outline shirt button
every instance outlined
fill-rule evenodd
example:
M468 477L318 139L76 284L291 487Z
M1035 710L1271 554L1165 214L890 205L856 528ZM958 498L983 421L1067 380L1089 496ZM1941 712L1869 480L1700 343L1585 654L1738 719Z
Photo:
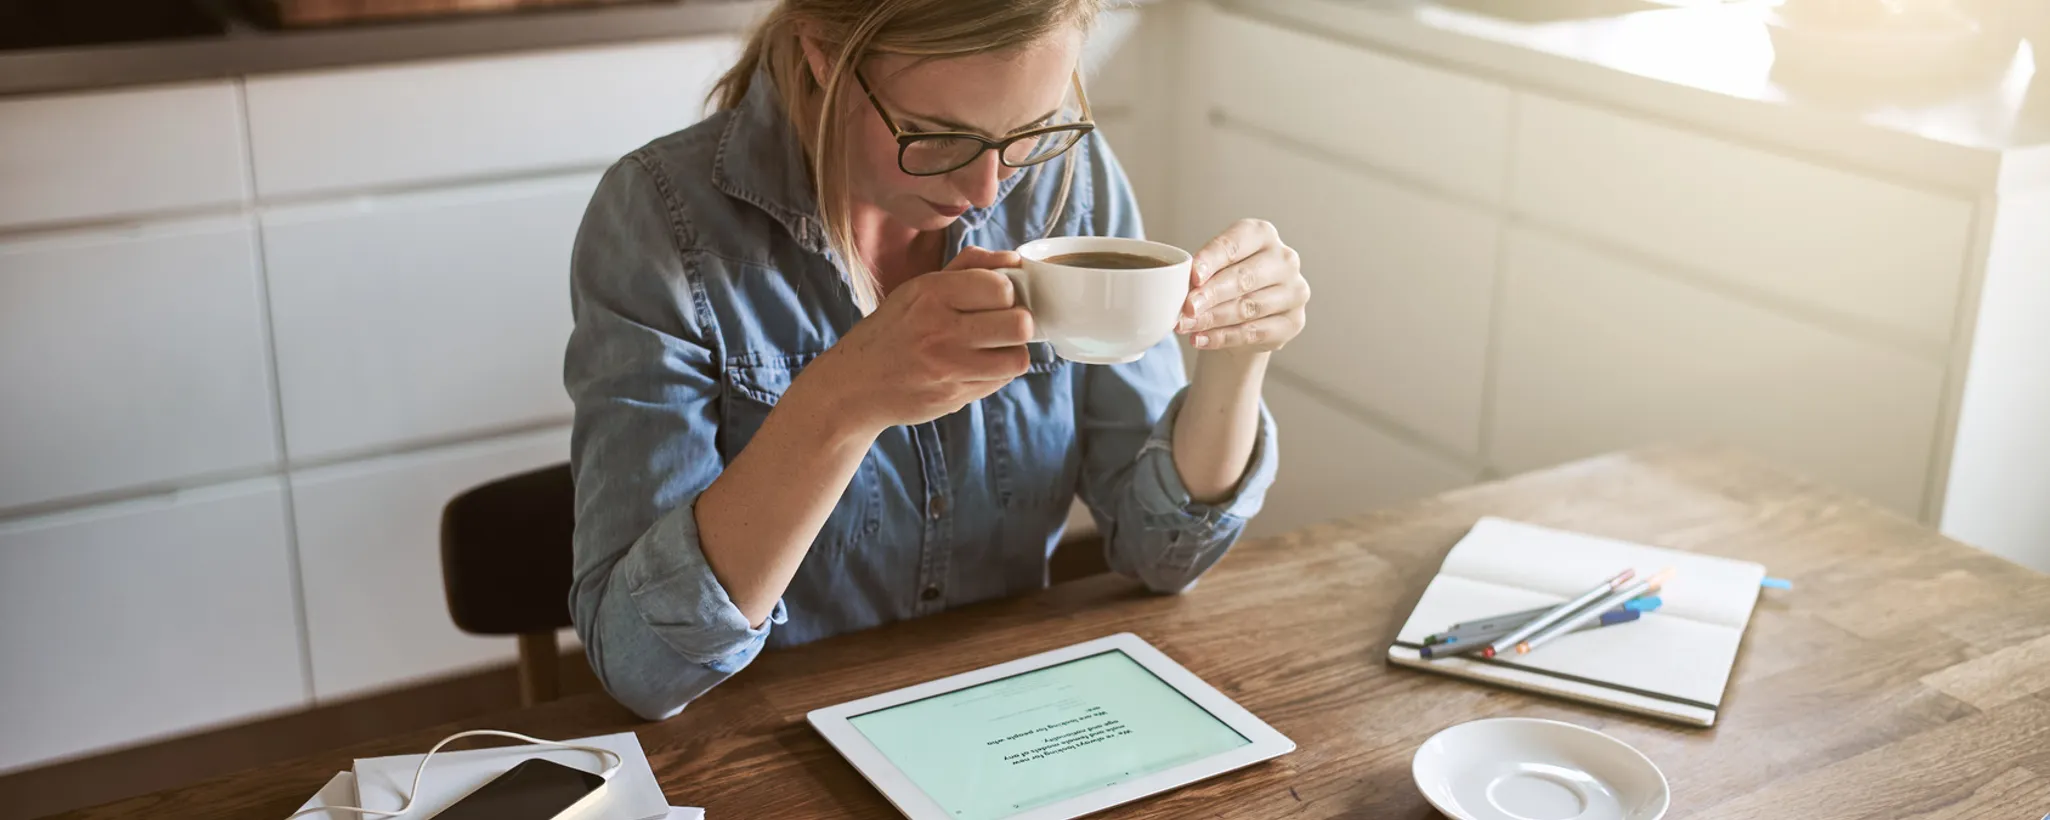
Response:
M942 496L935 496L929 504L930 516L933 520L938 520L944 515L946 508L946 499Z
M941 588L936 585L926 587L921 594L921 599L928 602L934 601L940 598L942 594Z

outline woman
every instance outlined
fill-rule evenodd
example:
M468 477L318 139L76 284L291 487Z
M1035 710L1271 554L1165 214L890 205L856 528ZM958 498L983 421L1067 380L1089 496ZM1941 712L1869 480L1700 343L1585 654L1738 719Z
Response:
M576 405L573 456L578 500L572 613L595 670L614 697L645 718L665 718L747 664L765 644L788 645L1044 586L1050 551L1078 491L1104 532L1110 566L1162 593L1185 589L1223 554L1258 507L1276 466L1275 433L1258 399L1268 355L1301 331L1308 292L1294 254L1265 222L1243 221L1198 251L1180 331L1200 350L1188 389L1173 339L1132 364L1088 367L1054 359L996 268L1017 262L1005 249L1045 234L1141 235L1128 182L1100 137L1090 132L1076 64L1097 0L784 0L715 91L721 110L704 122L639 149L608 172L586 214L572 263L575 328L567 353L565 382Z

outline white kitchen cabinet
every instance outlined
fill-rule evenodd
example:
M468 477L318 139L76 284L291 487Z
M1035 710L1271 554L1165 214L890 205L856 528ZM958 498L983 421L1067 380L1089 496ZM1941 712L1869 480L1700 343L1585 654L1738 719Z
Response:
M326 701L512 659L516 653L513 639L466 636L451 623L444 596L439 544L440 518L444 505L461 492L496 479L567 460L569 435L565 427L515 437L380 458L295 473L291 479L299 537L300 565L315 696Z
M282 490L278 479L268 478L0 524L0 772L148 738L304 706L307 693L293 599Z
M562 354L572 322L568 302L568 265L574 234L597 179L594 173L529 181L275 210L262 218L288 454L294 463L568 419L571 407L560 380Z
M1171 237L1164 235L1171 222L1172 195L1167 177L1172 169L1166 166L1164 157L1147 149L1146 136L1150 133L1146 124L1127 114L1097 117L1097 131L1111 147L1114 154L1125 171L1141 213L1141 220L1152 240L1172 243Z
M708 90L739 55L738 37L719 37L252 78L247 83L248 114L257 192L265 199L326 191L418 185L423 183L605 165L650 140L700 120Z
M1770 297L1878 326L1937 349L1951 338L1970 240L1972 203L1541 95L1523 94L1519 99L1512 207L1531 221L1616 244Z
M1145 59L1148 45L1140 26L1145 9L1128 9L1107 10L1099 15L1086 43L1082 68L1092 106L1099 110L1127 110L1138 105L1151 94L1151 76L1156 67Z
M1955 444L1941 516L1943 533L2040 571L2050 572L2050 476L2050 192L2007 199L1990 228L1990 254L1969 367L1958 414Z
M1368 407L1443 446L1477 458L1497 244L1503 221L1499 215L1293 152L1266 139L1221 125L1209 129L1215 169L1203 202L1213 234L1235 217L1254 216L1273 221L1284 239L1301 253L1303 272L1315 291L1305 331L1276 356L1277 363L1330 391Z
M209 83L0 100L0 229L132 216L157 212L236 204L246 200L248 187L241 112L234 82Z
M1262 511L1248 526L1248 535L1259 537L1279 534L1318 522L1355 515L1470 484L1478 478L1479 470L1422 448L1293 385L1288 378L1278 377L1267 380L1263 396L1280 429L1281 462L1276 482L1269 491Z
M1511 90L1470 76L1443 71L1231 13L1218 11L1200 15L1199 33L1190 52L1189 74L1207 90L1208 109L1230 120L1285 135L1317 149L1489 204L1501 202L1509 154Z
M245 218L171 222L143 228L52 234L0 242L0 440L0 510L43 504L54 500L271 467L278 458L253 230Z
M1568 240L1523 228L1510 231L1493 430L1495 467L1513 473L1608 451L1665 441L1718 440L1744 446L1768 459L1863 494L1910 517L1920 513L1945 380L1941 364L1793 319L1705 290Z

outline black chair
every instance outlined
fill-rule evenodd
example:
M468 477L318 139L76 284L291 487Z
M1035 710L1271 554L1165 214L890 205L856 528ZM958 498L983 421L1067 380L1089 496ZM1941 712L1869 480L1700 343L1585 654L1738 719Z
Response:
M567 602L572 575L572 538L574 518L574 489L568 464L562 464L493 481L460 494L444 507L441 525L441 549L446 601L454 623L466 633L517 637L521 704L530 705L555 699L560 693L558 630L572 626Z

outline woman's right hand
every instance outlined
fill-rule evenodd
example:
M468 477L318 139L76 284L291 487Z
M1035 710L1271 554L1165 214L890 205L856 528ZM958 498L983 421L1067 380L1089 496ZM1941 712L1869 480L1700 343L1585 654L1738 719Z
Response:
M876 432L891 426L919 424L944 416L993 393L1029 369L1029 354L1025 344L1035 333L1031 315L1016 305L1011 280L992 268L1017 266L1017 254L970 247L963 250L945 270L916 277L897 287L878 308L804 371L804 376L821 381L844 417Z

